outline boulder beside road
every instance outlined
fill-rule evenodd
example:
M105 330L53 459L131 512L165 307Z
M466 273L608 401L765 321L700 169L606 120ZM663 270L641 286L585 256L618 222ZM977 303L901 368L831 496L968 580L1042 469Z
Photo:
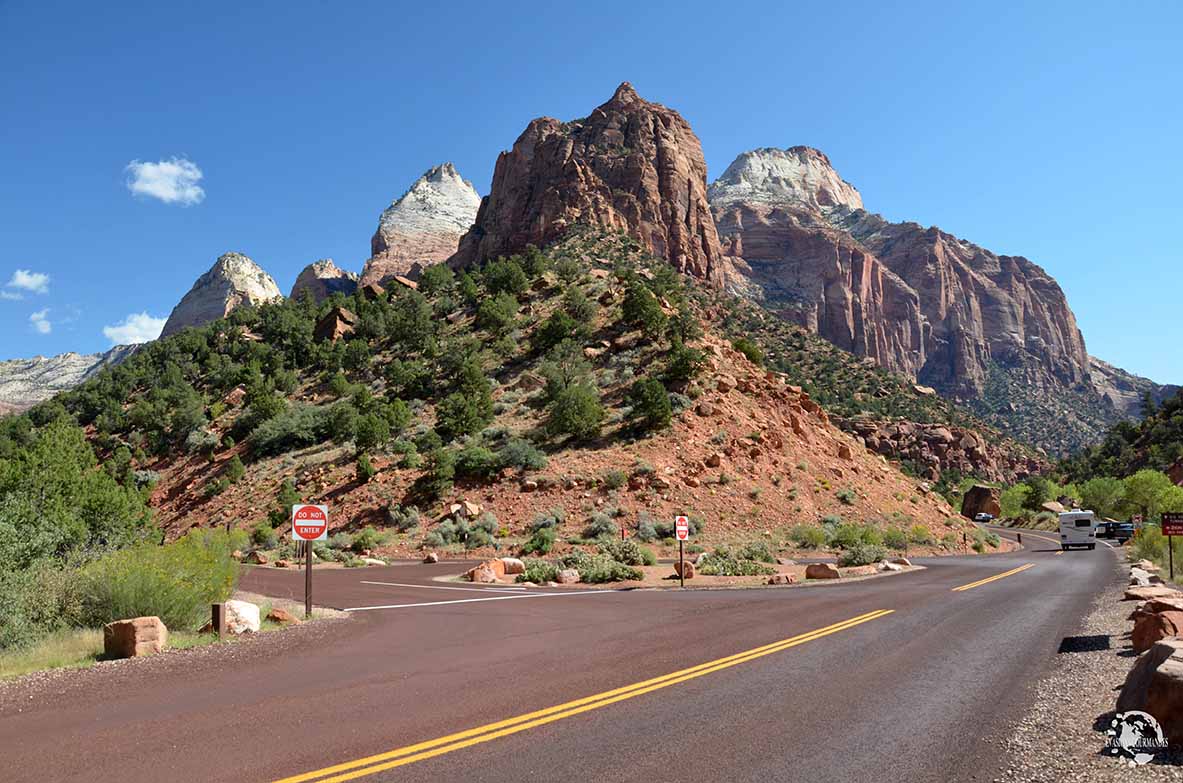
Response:
M1122 712L1137 710L1148 712L1157 719L1168 742L1173 745L1183 744L1183 640L1167 639L1156 643L1139 658L1129 673L1121 690L1117 703L1117 711Z
M168 643L168 630L164 623L157 616L144 616L130 619L115 621L104 626L104 655L109 658L125 658L141 656L159 652L165 649Z
M258 632L261 626L260 609L258 605L243 600L229 600L225 602L226 614L226 629L228 633L235 635Z
M805 575L806 579L837 579L842 576L837 566L829 563L814 563L807 565Z

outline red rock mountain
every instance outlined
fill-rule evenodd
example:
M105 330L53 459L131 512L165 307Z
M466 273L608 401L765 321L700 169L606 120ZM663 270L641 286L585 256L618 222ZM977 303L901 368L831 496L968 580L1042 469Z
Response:
M969 398L983 395L992 364L1018 372L1024 382L1040 388L1088 385L1090 366L1084 342L1061 288L1043 269L1022 257L1000 256L942 231L912 223L891 223L862 209L861 196L837 175L823 152L796 146L787 150L763 149L742 154L711 187L711 198L724 249L772 308L853 353L874 358L882 366L905 373L950 395Z
M542 246L561 236L569 226L579 223L624 231L638 239L644 247L686 273L721 283L726 271L706 193L706 169L700 142L684 119L675 111L640 98L629 83L622 83L611 98L585 118L568 122L547 118L534 119L509 150L499 155L489 196L483 199L476 219L450 263L457 267L520 251L530 244Z

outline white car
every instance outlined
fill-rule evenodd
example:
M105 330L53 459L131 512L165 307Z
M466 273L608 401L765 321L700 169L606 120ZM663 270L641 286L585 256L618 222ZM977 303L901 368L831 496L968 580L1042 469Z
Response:
M974 516L974 522L988 522L992 521L996 517L986 512L980 512Z

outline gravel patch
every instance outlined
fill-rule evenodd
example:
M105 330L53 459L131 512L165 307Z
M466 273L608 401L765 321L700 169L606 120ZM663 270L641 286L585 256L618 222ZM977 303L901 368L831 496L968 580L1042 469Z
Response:
M1058 783L1062 781L1183 781L1183 748L1160 754L1152 763L1133 767L1129 762L1103 754L1106 738L1104 731L1114 712L1118 693L1135 660L1128 636L1133 624L1126 619L1135 604L1121 601L1129 570L1127 563L1115 563L1115 583L1099 595L1077 633L1079 637L1108 637L1109 648L1057 654L1048 675L1034 687L1034 704L1001 744L1002 755L1011 761L995 783Z

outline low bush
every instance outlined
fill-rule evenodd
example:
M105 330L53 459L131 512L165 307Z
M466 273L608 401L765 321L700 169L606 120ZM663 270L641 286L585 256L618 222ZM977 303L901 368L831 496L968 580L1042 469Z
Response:
M483 481L487 481L494 477L501 469L501 461L497 454L485 447L476 445L467 445L456 454L455 465L455 476Z
M776 562L776 557L771 551L767 543L763 541L754 541L743 545L736 554L737 558L744 560L751 560L775 564Z
M851 489L845 488L837 491L836 496L839 501L845 505L853 505L857 497L856 493Z
M567 568L574 568L579 572L582 582L590 584L620 581L638 580L642 579L642 574L638 569L617 561L607 555L601 554L590 555L584 552L575 552L561 558L560 563Z
M400 533L408 531L416 527L420 524L420 513L417 507L411 506L404 508L397 505L390 505L386 511L386 517L390 526L394 528Z
M908 532L908 537L911 543L922 545L929 545L933 543L933 538L931 533L925 525L917 524L911 527Z
M237 542L233 535L219 530L195 530L176 542L163 546L142 544L109 554L81 569L77 575L79 600L76 622L85 627L99 627L114 620L143 616L157 616L172 630L196 630L209 618L209 604L225 601L232 593L237 583L239 565L231 556Z
M893 550L902 550L906 548L908 541L908 537L905 531L897 527L890 526L885 529L883 536L883 542L886 547Z
M650 566L656 564L656 557L652 551L639 545L634 540L616 540L603 542L598 547L598 552L626 565L637 566L645 565Z
M707 555L701 561L698 569L703 575L718 576L742 576L765 575L775 573L775 569L755 560L741 558L725 549L721 548Z
M249 441L254 452L261 455L274 455L316 444L325 440L328 435L328 422L327 409L308 405L296 405L259 424L249 436Z
M556 531L554 527L543 527L535 530L532 536L522 545L521 553L525 555L532 554L548 554L553 548L556 537Z
M373 550L385 542L386 536L381 533L371 526L367 526L357 533L353 538L350 548L359 553L366 550Z
M617 525L607 514L600 512L594 512L589 521L582 532L583 539L596 539L602 537L617 535Z
M867 565L879 562L885 558L887 553L883 545L859 543L850 548L844 550L839 557L838 562L839 566L854 566Z
M529 441L519 438L510 438L499 451L498 455L503 465L507 467L515 468L523 472L533 470L540 470L546 467L548 461L546 455Z
M603 484L606 488L614 490L623 487L627 481L627 476L623 471L617 470L608 470L602 477Z
M278 540L276 531L271 525L266 522L258 522L251 530L249 535L251 544L258 548L265 549L273 549L277 544Z
M524 558L525 571L516 577L517 582L529 582L537 584L556 581L559 569L557 565L541 558Z
M801 548L814 549L822 548L826 545L827 539L826 533L822 528L810 525L798 524L793 527L789 533L789 538Z

